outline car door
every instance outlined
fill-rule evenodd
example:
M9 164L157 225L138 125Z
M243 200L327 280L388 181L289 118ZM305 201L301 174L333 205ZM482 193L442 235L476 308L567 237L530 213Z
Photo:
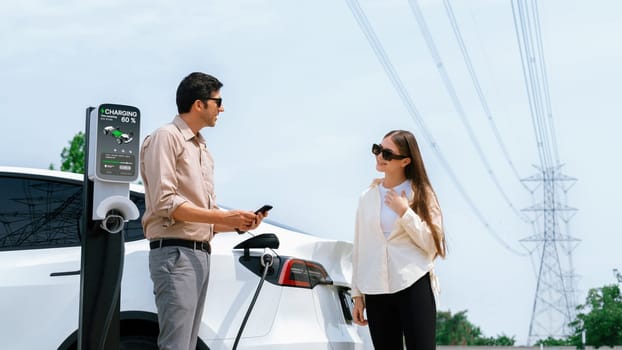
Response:
M82 208L82 182L52 177L13 173L0 175L0 338L5 349L54 349L71 333L77 328L80 284L80 224Z

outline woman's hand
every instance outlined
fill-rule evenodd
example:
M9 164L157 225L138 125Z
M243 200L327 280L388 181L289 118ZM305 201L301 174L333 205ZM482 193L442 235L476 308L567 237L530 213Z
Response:
M409 202L405 192L403 190L400 196L395 190L391 189L387 193L385 197L385 204L395 212L399 217L403 216L409 207Z
M362 296L358 296L353 298L354 301L353 320L356 324L362 326L366 326L368 323L367 319L364 318L364 313L365 305L364 300Z

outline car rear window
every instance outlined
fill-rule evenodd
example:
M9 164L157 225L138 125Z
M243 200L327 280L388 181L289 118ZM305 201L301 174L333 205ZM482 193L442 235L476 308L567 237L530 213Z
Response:
M81 182L59 179L51 177L25 177L11 176L0 176L0 250L13 250L47 248L74 246L81 246L81 226L83 207L83 200L82 195L83 187ZM132 241L144 238L140 218L127 223L125 229L125 241ZM131 192L130 198L137 206L142 217L145 207L143 194Z

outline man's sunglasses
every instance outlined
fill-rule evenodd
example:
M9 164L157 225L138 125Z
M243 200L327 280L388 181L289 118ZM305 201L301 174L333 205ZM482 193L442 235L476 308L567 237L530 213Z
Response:
M382 158L387 161L390 161L394 159L401 159L408 158L408 156L395 154L392 150L384 148L381 145L377 144L373 144L372 147L372 153L377 156L378 155L382 154Z
M222 104L222 98L213 98L209 97L204 100L214 100L218 108L220 108Z

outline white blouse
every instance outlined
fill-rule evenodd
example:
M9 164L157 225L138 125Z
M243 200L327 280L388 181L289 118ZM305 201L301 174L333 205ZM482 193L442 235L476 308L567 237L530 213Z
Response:
M408 208L404 215L398 219L387 238L382 231L380 215L382 199L379 188L382 179L377 179L372 184L361 196L356 216L353 255L352 297L356 297L365 294L384 294L395 293L408 287L429 272L434 293L439 293L438 282L434 273L434 259L437 252L430 228L412 209ZM431 195L430 204L431 221L442 235L442 218L441 211L435 196ZM412 199L412 192L409 198Z
M378 187L380 191L381 197L381 211L380 215L381 219L381 228L385 236L388 237L392 230L394 225L398 221L398 216L396 212L387 205L385 203L385 199L387 194L391 189L391 188L387 188L381 183ZM413 194L410 180L407 180L392 188L398 195L401 196L402 192L405 192L407 198L412 198Z

